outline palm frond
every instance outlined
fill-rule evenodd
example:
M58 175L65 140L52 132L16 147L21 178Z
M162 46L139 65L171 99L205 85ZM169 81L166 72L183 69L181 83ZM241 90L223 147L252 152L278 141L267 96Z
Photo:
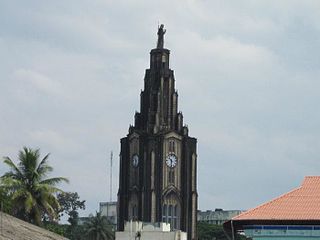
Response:
M102 216L100 212L96 212L96 216L93 216L88 219L85 224L85 235L88 237L94 237L94 239L98 239L97 238L105 240L108 239L113 239L113 233L111 228L105 216Z
M33 209L36 204L36 202L32 195L28 192L25 192L26 195L25 204L24 203L27 214L28 213L30 213L32 209Z
M51 205L46 201L45 200L41 202L42 205L48 215L51 219L56 219L58 216L54 209L52 205Z
M61 177L56 177L47 179L44 180L39 182L39 184L45 184L54 186L55 185L59 183L64 182L69 183L69 180L67 178Z
M19 190L17 189L25 188L25 186L24 182L19 179L12 178L9 176L4 175L0 180L1 182L1 186L9 191L13 192Z
M24 147L23 150L19 151L19 156L18 154L19 161L18 165L21 172L29 182L37 181L38 176L37 176L36 172L36 168L37 166L40 153L39 154L39 149L34 150L29 148Z
M52 194L51 193L48 197L48 200L47 200L50 205L55 209L60 209L60 204L57 198Z
M42 192L45 191L51 194L55 193L59 193L60 191L60 193L65 192L61 189L47 184L40 184L40 183L35 186L36 191Z
M38 174L40 178L47 175L49 173L53 171L53 168L49 165L47 164L47 160L50 155L50 153L48 154L42 159L37 168L36 171Z
M4 163L8 165L13 171L12 173L13 175L16 174L18 178L19 177L22 177L23 175L20 170L9 157L4 157L3 160L4 158Z

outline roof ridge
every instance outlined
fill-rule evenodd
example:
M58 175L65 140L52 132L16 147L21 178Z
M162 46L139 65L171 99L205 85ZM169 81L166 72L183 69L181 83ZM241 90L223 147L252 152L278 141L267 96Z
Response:
M256 207L249 209L249 210L242 213L232 218L231 220L237 220L237 219L242 217L255 211L261 208L262 207L269 205L274 202L288 196L289 195L299 190L301 190L302 186L298 186L300 187L295 188L292 190L277 197L265 203L261 204Z

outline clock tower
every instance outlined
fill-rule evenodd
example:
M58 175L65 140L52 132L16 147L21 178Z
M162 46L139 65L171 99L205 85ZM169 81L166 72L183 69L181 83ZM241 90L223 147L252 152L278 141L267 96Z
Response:
M187 232L189 240L197 239L196 229L197 215L197 139L188 135L188 127L183 124L183 115L178 110L178 94L175 88L174 71L170 69L169 64L170 51L164 47L164 35L166 31L162 24L158 29L158 38L157 47L150 52L150 68L146 70L144 80L144 89L140 95L140 112L136 112L134 118L134 125L129 127L129 132L126 137L121 139L120 168L118 199L118 230L123 231L125 221L134 220L153 223L160 222L170 223L172 229L177 229Z

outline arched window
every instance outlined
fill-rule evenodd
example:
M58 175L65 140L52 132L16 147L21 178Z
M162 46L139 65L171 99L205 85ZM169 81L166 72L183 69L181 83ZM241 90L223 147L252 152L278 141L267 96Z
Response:
M175 153L175 141L174 140L170 140L169 143L169 152Z
M177 205L168 204L164 204L163 207L163 213L162 220L163 222L170 223L170 226L172 230L180 228L179 227L179 221L180 217L178 214L178 205L176 204Z
M180 227L180 204L178 199L174 193L172 193L167 196L166 196L162 209L162 221L168 223L170 223L170 226L172 230L181 228Z

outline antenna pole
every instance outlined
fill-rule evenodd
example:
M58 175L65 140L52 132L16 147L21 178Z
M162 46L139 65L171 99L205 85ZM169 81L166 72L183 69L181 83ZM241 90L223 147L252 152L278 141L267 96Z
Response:
M113 162L113 153L111 150L110 163L110 202L112 202L112 166L113 168L112 164L113 166L112 160Z

